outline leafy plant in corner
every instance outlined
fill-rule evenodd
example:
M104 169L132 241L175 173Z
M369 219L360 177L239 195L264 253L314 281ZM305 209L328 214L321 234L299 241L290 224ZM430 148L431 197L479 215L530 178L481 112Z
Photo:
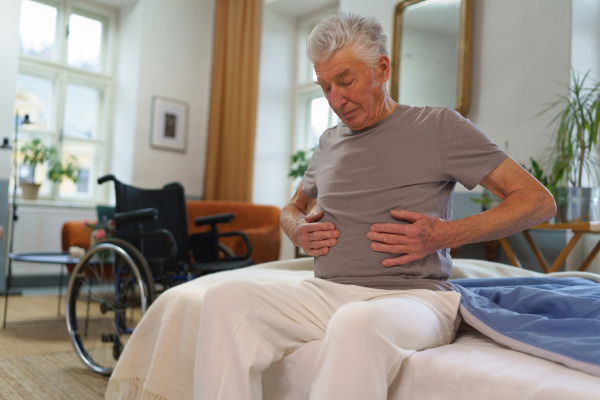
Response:
M554 162L553 168L562 168L564 177L571 186L582 186L583 178L587 175L597 186L600 166L598 159L598 140L600 124L600 83L594 81L589 77L590 71L581 76L572 71L572 83L567 95L560 96L558 100L550 104L542 113L559 108L558 114L552 119L551 124L558 124L554 136L554 145L550 157Z
M532 157L530 157L531 168L527 168L524 164L523 166L527 171L541 183L555 196L555 189L556 187L563 177L565 169L564 163L560 160L555 160L553 164L549 173L546 173L540 164Z

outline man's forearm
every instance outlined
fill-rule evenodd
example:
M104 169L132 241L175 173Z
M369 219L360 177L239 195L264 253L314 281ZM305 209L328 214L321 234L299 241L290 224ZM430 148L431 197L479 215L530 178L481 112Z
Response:
M514 192L496 207L488 211L458 220L450 221L446 226L447 248L456 247L466 244L493 240L512 235L552 218L556 212L556 206L554 200L550 194L543 191L523 191Z
M295 245L298 245L296 232L297 226L300 219L304 218L306 214L299 209L295 204L291 203L282 208L280 216L280 225L285 234L286 234Z

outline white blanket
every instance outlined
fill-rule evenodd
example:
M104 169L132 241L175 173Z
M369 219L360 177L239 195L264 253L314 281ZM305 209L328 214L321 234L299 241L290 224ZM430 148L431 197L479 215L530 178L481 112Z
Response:
M133 333L110 379L106 399L160 399L179 400L192 398L194 365L197 335L204 291L210 286L217 282L230 279L277 282L293 282L312 276L313 261L310 257L292 260L276 261L238 270L212 274L170 289L161 295L149 309ZM468 260L454 259L453 278L471 278L517 276L539 276L543 274L502 264L476 260ZM560 273L556 275L572 275L588 277L596 279L598 275L586 273Z

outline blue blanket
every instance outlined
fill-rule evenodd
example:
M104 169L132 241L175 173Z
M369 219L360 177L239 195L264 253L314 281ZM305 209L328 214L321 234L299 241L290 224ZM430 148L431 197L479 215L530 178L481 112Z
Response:
M581 278L526 277L522 278L463 279L452 280L456 291L461 294L461 304L460 311L465 322L496 341L513 349L551 360L600 377L600 284Z

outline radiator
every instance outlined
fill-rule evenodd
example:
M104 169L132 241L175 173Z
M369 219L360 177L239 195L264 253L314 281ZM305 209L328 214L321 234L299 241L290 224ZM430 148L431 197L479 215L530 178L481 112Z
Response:
M17 208L18 219L14 226L14 233L13 252L62 252L61 239L61 231L63 223L67 220L97 219L95 208L65 207L50 207L22 205ZM12 262L13 276L60 275L60 265L19 262Z

